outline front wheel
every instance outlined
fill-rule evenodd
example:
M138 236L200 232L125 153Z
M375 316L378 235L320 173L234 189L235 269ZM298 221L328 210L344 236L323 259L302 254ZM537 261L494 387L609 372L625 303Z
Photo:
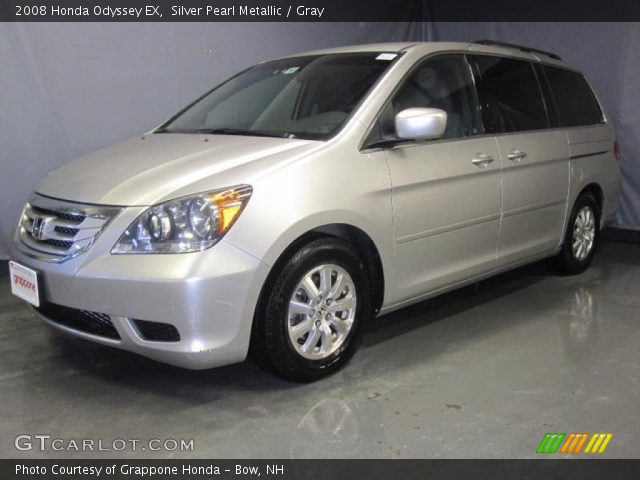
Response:
M267 284L256 313L251 350L252 357L261 366L288 380L299 382L309 382L331 374L345 365L355 352L360 342L366 321L371 313L368 276L365 265L354 248L349 244L337 238L321 238L304 245L281 266Z
M593 195L589 193L583 193L576 201L567 226L561 252L554 258L556 267L564 274L576 274L585 271L592 262L598 241L600 218L600 207Z

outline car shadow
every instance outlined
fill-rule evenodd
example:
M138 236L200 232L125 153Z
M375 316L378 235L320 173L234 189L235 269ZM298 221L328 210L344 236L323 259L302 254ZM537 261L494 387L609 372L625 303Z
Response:
M129 352L96 344L51 330L51 341L58 354L53 357L60 365L49 365L51 369L62 368L119 385L125 389L137 390L169 397L177 397L186 402L194 404L210 402L242 392L260 392L287 391L307 387L303 385L288 382L264 371L249 360L237 364L206 370L188 370L163 364ZM553 274L544 262L538 262L419 303L371 321L365 335L362 348L368 350L405 334L486 304L517 291L528 288ZM347 373L344 379L353 377Z
M101 377L104 380L124 386L160 394L181 395L196 399L203 395L209 398L207 386L225 390L240 390L263 391L292 388L296 385L269 374L249 360L236 364L205 370L189 370L157 362L127 351L108 347L52 331L51 336L56 349L61 353L56 359L64 362L66 367L81 370L83 374Z
M363 346L372 346L389 340L430 324L444 320L516 292L525 289L550 277L557 275L549 265L548 261L543 260L448 292L379 317L370 322L366 336L363 341Z

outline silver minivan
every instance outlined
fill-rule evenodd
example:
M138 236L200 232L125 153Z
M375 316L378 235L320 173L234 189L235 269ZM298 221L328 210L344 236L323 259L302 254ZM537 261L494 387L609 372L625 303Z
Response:
M555 55L526 47L482 41L474 43L399 43L358 46L311 52L266 62L243 71L199 98L153 131L66 164L47 176L24 208L11 249L12 292L29 302L43 321L69 334L186 368L203 369L241 361L249 354L264 368L292 381L311 381L340 369L356 351L369 319L530 262L550 257L563 273L578 273L590 266L602 226L615 214L620 184L619 151L612 125L586 78Z

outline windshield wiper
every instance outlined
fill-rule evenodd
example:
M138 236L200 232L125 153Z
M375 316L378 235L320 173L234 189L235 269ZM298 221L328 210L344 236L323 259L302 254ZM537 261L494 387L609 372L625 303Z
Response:
M284 132L270 132L230 128L224 127L226 128L204 129L197 130L197 133L208 134L237 135L248 136L273 137L277 137L290 138L291 134Z
M251 137L270 137L277 136L270 133L260 132L253 130L243 130L239 128L228 128L201 128L197 133L205 133L213 135L245 135Z
M379 148L385 149L386 148L390 148L400 143L404 142L404 140L400 139L383 139L366 145L367 150L368 149Z

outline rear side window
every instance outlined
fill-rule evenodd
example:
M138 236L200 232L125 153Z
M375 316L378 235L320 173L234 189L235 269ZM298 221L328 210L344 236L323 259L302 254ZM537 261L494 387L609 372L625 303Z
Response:
M544 129L549 127L546 109L536 74L532 64L526 61L490 56L474 56L469 58L474 66L474 72L476 76L476 86L482 113L483 124L487 133L502 133Z
M567 127L594 125L604 123L603 115L595 96L583 75L579 73L557 67L544 66L543 68L555 100L561 125Z

